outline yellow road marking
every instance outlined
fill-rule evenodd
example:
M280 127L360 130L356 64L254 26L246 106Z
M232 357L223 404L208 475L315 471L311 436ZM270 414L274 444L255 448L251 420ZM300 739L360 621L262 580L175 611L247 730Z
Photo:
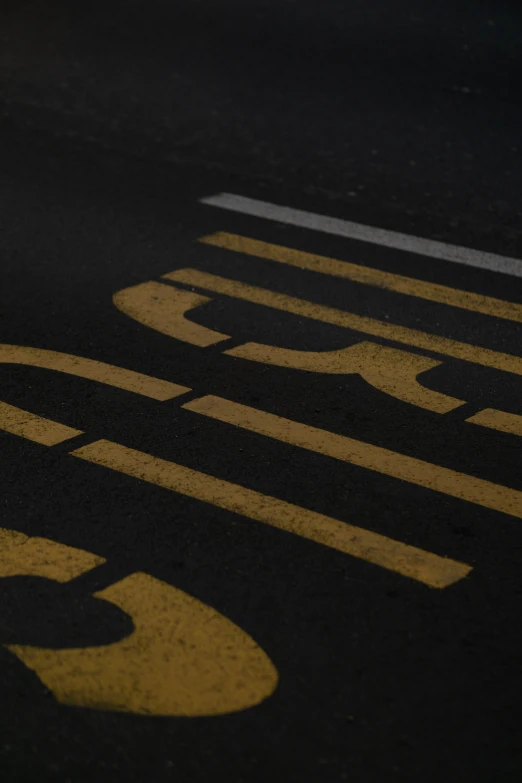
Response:
M217 611L184 592L147 574L137 572L94 594L96 598L116 605L131 617L135 628L129 636L112 644L72 649L52 649L26 645L10 644L5 646L32 670L61 703L94 709L121 711L147 715L186 716L211 716L247 709L269 697L277 686L278 674L270 659L248 634ZM46 539L29 537L18 532L0 529L0 577L23 575L39 576L64 583L106 561L102 557Z
M7 645L26 666L34 670L60 703L94 709L129 712L133 714L188 717L221 715L249 709L272 695L278 683L277 670L262 649L243 630L212 608L180 590L145 573L138 572L93 595L119 607L132 618L135 629L127 638L109 645L72 649L48 649L23 645Z
M228 339L230 337L210 329L185 318L185 312L212 301L207 297L151 281L118 291L113 297L114 304L123 313L145 325L169 336L200 347L206 347Z
M485 409L465 420L468 422L476 424L503 432L522 436L522 416L494 409Z
M350 329L474 363L522 376L522 359L516 356L502 353L409 328L321 305L230 279L188 268L176 270L163 276L172 281L198 287L238 299L280 310L300 316Z
M185 393L191 390L186 387L130 370L94 360L54 351L14 345L0 344L0 363L19 364L53 370L95 381L161 401L167 400Z
M440 365L440 361L399 349L364 341L339 350L329 351L301 351L254 343L248 343L223 352L227 355L272 365L313 372L336 374L358 374L374 387L398 399L425 409L444 414L463 404L463 401L424 387L416 380L419 374ZM122 312L148 327L190 344L205 347L227 340L229 336L204 327L185 317L187 312L212 300L206 297L164 284L149 282L119 291L113 296L113 301Z
M362 284L370 285L403 294L483 314L522 323L522 304L506 301L453 288L331 258L224 232L219 232L202 238L200 242L244 254L353 281Z
M89 552L52 541L48 539L37 537L30 537L20 532L7 529L0 528L0 578L22 575L29 575L43 577L61 583L65 583L106 562L104 558Z
M270 413L214 396L208 395L186 403L182 407L220 421L296 446L380 473L497 511L522 518L522 492L380 447L281 417Z
M42 417L0 401L0 429L19 436L47 446L53 446L81 434L81 431Z
M160 458L105 440L99 440L71 452L72 455L241 515L303 537L416 580L432 587L444 588L465 577L472 569L468 565L439 556L361 528L294 505L278 499Z
M399 349L392 348L367 341L364 341L339 350L318 352L310 351L301 351L254 343L248 343L223 352L228 355L245 359L278 366L315 372L346 374L357 374L375 388L395 398L422 408L443 414L463 405L463 401L422 386L417 379L417 375L441 365L440 361Z
M425 583L433 587L444 587L462 578L471 570L469 566L441 557L363 529L293 505L240 486L108 441L98 441L69 453L212 504L293 533ZM9 405L22 420L30 417L35 420L35 432L26 432L23 436L42 443L37 437L43 429L64 426ZM0 416L0 428L4 427Z

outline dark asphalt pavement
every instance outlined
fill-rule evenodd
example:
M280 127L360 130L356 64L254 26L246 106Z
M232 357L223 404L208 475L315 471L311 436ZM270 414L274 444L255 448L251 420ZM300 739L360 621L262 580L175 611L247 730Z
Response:
M464 419L490 407L522 416L520 375L448 357L422 380L431 389L467 402L444 417L384 394L356 375L325 375L231 358L221 351L250 341L308 352L341 349L362 339L356 331L217 295L188 318L232 337L232 343L203 348L164 335L117 310L114 293L187 266L324 305L516 356L520 354L521 324L200 244L201 236L224 231L514 303L522 302L522 279L205 206L200 198L226 192L522 259L521 142L522 13L515 3L333 2L127 2L6 2L0 10L0 145L0 342L85 357L190 387L190 396L162 402L67 374L7 363L1 366L1 402L83 431L76 440L49 447L0 429L0 527L98 554L108 562L66 584L29 574L0 578L0 643L55 649L111 645L133 633L131 615L91 595L133 573L144 572L216 609L254 639L279 671L279 686L262 704L232 714L196 717L149 715L61 703L39 677L6 647L0 646L0 779L7 781L130 783L303 781L307 783L514 783L522 777L521 711L521 518L194 414L180 405L208 393L522 492L519 436L468 424ZM469 576L442 590L202 500L75 458L69 452L103 438L471 566ZM377 345L404 347L377 337Z

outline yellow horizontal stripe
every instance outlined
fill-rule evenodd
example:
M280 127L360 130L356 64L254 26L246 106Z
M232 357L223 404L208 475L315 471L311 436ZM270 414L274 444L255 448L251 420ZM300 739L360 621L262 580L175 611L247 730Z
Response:
M507 433L513 434L518 436L522 436L522 416L494 409L485 409L465 420L472 423Z
M522 492L380 447L281 417L264 411L211 395L207 395L181 406L187 409L268 437L352 464L497 511L517 517L522 519Z
M229 250L295 267L350 280L358 283L375 286L399 293L483 314L522 323L522 304L506 301L453 288L331 258L224 232L219 232L202 238L200 242Z
M47 446L53 446L81 434L82 431L39 416L19 408L0 401L0 429L13 434Z
M308 539L406 576L433 587L443 588L465 577L471 570L470 566L422 550L364 529L297 506L278 499L160 458L105 440L100 440L70 452L74 456L199 500Z

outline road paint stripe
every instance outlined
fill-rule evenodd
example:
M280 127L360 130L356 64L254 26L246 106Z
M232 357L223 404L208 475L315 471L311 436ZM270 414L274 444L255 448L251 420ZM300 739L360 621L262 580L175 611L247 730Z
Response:
M465 421L503 432L513 434L518 436L522 436L522 416L494 409L484 409Z
M522 519L522 492L358 440L291 420L254 408L208 394L181 406L186 409L267 437L398 479Z
M518 277L522 277L522 260L434 240L357 223L346 220L282 206L263 201L229 193L222 193L200 199L200 203L211 206L316 231L395 249L450 262Z
M0 401L0 429L18 436L46 446L53 446L80 435L82 431L39 416L32 413Z
M55 351L14 345L0 344L0 363L27 365L60 372L95 381L161 401L168 400L192 390L186 387L102 362Z
M448 559L375 533L221 479L107 440L99 440L70 452L74 456L216 506L231 512L294 534L403 575L435 588L444 588L465 577L472 570L469 565Z
M522 322L522 304L502 300L384 271L257 240L223 231L198 239L202 243L291 266L337 277L438 303L511 321Z
M522 358L409 328L340 310L230 279L193 269L179 269L162 276L167 279L246 301L280 310L299 316L323 322L441 354L462 360L522 376Z

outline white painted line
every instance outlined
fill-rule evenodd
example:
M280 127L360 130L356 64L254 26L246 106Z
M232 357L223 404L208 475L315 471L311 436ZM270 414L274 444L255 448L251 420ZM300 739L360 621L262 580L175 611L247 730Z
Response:
M455 263L488 270L522 278L522 260L481 251L420 237L374 227L310 212L277 205L259 200L228 193L221 193L213 196L202 198L199 203L292 225L413 253Z

